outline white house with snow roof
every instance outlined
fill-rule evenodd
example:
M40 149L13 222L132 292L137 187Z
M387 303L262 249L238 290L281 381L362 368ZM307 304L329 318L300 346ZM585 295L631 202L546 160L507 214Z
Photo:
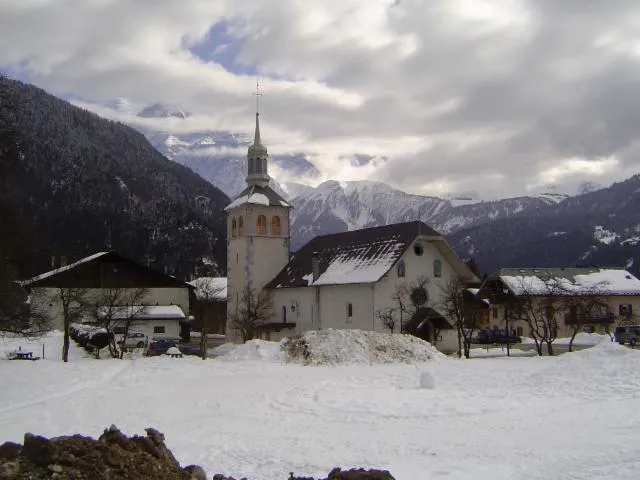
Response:
M511 321L511 327L518 335L531 336L532 332L527 320L528 310L535 309L540 313L541 322L557 328L556 337L569 337L576 326L588 332L603 333L611 330L613 325L633 323L640 311L640 280L622 268L504 268L486 278L478 292L479 296L491 300L490 322L493 327L504 328L507 318ZM524 310L520 309L517 315L511 311L523 300L533 305ZM597 297L598 302L586 302L570 301L571 298L584 299ZM595 306L588 311L579 312L580 303ZM535 321L532 317L529 321Z
M261 144L259 118L256 113L255 138L248 151L247 187L227 207L228 279L227 336L237 342L242 340L234 330L233 319L242 308L243 291L248 286L255 292L268 288L273 294L273 317L260 326L261 338L272 340L313 330L332 328L389 331L377 314L393 304L393 293L399 285L414 285L422 276L429 279L427 287L428 307L424 325L434 332L452 327L452 323L437 310L448 281L456 276L466 283L479 281L440 234L420 221L408 222L316 237L294 253L289 252L289 204L269 187L267 149ZM440 346L445 348L446 338L440 339Z

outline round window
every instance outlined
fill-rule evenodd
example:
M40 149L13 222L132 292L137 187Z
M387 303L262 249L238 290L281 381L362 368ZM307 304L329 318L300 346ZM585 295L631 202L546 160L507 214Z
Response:
M416 243L414 246L414 252L417 256L421 256L424 252L424 248L422 244L420 243Z

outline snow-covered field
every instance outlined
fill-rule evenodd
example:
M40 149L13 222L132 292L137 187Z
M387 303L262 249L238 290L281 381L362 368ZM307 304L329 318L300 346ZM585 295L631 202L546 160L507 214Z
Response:
M60 336L56 334L45 340L47 359L34 362L0 360L0 441L20 441L27 430L48 436L79 432L97 437L105 427L115 424L128 434L143 433L144 427L153 426L166 434L167 443L182 464L199 463L211 474L218 472L264 480L284 480L290 473L323 476L334 466L382 467L391 471L397 480L450 479L636 479L640 471L640 353L606 341L590 349L557 357L494 358L459 360L439 356L418 365L389 364L326 366L306 366L285 362L276 344L254 342L217 359L151 357L131 360L92 360L72 344L71 361L65 365L58 360ZM18 345L41 352L41 344L0 340L0 356Z

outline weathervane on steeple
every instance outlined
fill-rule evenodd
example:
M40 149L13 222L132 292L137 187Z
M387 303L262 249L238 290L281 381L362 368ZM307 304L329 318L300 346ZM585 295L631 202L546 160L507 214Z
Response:
M256 79L256 94L255 92L256 100L256 114L259 115L259 97L262 96L262 93L260 93L259 86L259 79Z

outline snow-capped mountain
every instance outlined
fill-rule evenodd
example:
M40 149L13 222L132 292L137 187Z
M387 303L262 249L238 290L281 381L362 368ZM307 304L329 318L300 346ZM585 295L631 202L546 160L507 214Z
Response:
M247 168L246 151L251 141L247 135L224 131L209 131L181 134L171 134L141 129L155 148L168 158L190 168L232 198L244 188ZM288 178L311 179L318 178L321 174L313 164L301 155L270 155L270 172L274 178L270 186L285 198L291 198L304 190L305 185L293 183L287 187L279 184L277 178ZM138 116L148 118L157 118L172 117L186 119L190 114L177 107L158 103L139 111Z
M539 268L582 265L601 266L621 266L637 273L640 259L640 174L623 181L585 194L567 198L557 204L494 221L482 223L453 232L448 237L456 251L463 256L473 256L484 271L489 273L497 268L518 266Z
M355 181L347 182L327 181L315 188L308 188L291 201L294 208L292 212L292 243L295 249L316 235L332 233L397 222L421 219L443 234L447 234L466 228L496 220L522 214L534 214L557 203L557 198L546 195L531 197L523 197L491 201L483 201L469 197L457 197L446 199L409 194L381 182L365 181Z
M316 235L328 234L410 220L422 219L427 222L443 208L450 208L450 203L445 199L408 194L380 182L363 181L338 182L331 180L292 199L293 209L291 214L292 228L292 245L294 249L301 246Z
M177 106L169 105L161 103L157 103L147 107L140 111L137 115L144 118L166 118L173 117L177 118L182 119L188 118L191 114L185 111Z

